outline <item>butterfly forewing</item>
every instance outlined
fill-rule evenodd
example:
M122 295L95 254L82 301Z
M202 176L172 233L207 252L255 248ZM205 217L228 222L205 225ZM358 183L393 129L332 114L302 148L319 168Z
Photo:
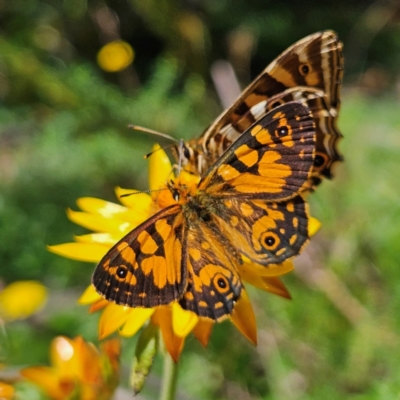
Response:
M314 123L307 108L299 103L293 102L276 107L240 136L206 173L200 183L199 188L216 197L254 198L272 201L281 201L293 197L300 191L306 188L313 163L315 144L315 128Z
M182 297L187 285L187 269L185 263L187 250L186 243L186 225L179 205L173 205L162 210L132 231L122 239L105 255L96 268L92 278L92 282L98 292L107 299L122 305L145 307L152 307L169 303Z

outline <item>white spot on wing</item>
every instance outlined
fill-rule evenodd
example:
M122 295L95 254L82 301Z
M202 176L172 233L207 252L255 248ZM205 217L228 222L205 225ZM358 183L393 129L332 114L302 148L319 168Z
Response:
M266 113L266 107L267 101L265 100L258 103L249 109L254 117L255 120L257 120L264 116Z

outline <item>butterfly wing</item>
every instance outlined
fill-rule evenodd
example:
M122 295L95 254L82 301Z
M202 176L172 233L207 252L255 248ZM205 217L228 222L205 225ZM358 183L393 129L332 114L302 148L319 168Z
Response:
M187 251L186 240L186 228L181 206L173 205L161 210L129 233L110 249L97 266L92 277L92 282L98 292L103 295L106 299L122 305L133 307L152 307L169 303L182 297L187 285L187 269L185 264Z
M304 86L316 88L321 90L325 93L328 108L332 113L332 115L337 114L340 104L340 88L343 71L343 65L342 44L338 39L336 33L332 31L325 31L310 35L297 42L275 59L272 63L268 65L255 84L252 92L258 93L259 91L264 92L268 95L276 94L285 90L285 89L297 86ZM247 105L252 106L250 99Z
M211 214L212 222L235 246L237 250L255 262L266 266L270 264L278 264L299 253L309 238L308 231L308 212L306 203L301 196L297 196L291 200L271 203L264 200L250 200L246 201L237 199L222 200L219 206L218 212Z
M337 142L341 135L336 126L336 121L340 104L340 90L343 73L343 67L342 44L338 39L335 33L331 31L325 31L308 36L293 45L279 56L243 91L241 95L231 107L223 112L199 139L194 139L186 144L187 156L184 156L183 163L193 172L201 174L224 153L224 152L238 137L261 117L259 113L267 102L265 109L269 110L276 105L285 101L301 101L305 91L314 90L320 93L318 103L311 101L314 105L307 104L311 111L317 127L317 139L318 147L313 168L314 186L320 182L320 176L331 177L331 167L334 162L342 159L336 148Z
M292 198L301 191L307 189L308 179L311 173L314 158L315 142L315 128L313 120L308 109L299 103L293 102L276 107L240 136L210 168L199 183L199 189L204 191L209 195L215 198L221 197L228 198L264 199L270 201L281 201Z
M337 149L338 140L342 137L336 125L336 114L332 115L328 105L326 95L320 90L309 88L303 88L296 87L287 90L273 97L269 100L258 104L251 109L252 112L258 112L261 119L264 105L265 107L265 112L269 111L278 104L283 104L292 101L297 101L308 107L315 123L316 133L316 146L311 178L313 187L317 186L321 181L321 177L332 178L331 170L335 162L343 159Z
M188 252L187 256L188 282L187 290L180 301L182 308L192 311L201 317L210 318L214 320L220 320L231 314L235 303L240 296L242 285L240 278L237 271L237 266L241 261L240 257L234 247L229 244L225 237L225 231L223 235L217 230L211 228L196 218L197 222L192 225L188 233Z

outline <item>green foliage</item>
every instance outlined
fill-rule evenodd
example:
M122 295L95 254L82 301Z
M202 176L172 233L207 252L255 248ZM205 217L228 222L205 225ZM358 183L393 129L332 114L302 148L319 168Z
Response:
M143 328L139 336L135 352L135 356L131 372L130 383L135 395L142 391L144 385L147 377L151 370L154 362L154 357L156 356L159 346L159 330L153 325L149 324Z

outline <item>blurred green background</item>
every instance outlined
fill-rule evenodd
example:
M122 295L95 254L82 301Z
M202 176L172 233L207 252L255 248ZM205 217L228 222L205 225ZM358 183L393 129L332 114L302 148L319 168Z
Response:
M243 88L275 57L298 39L319 30L334 29L343 42L346 65L339 126L345 137L339 147L346 161L336 168L335 180L324 183L310 199L312 214L324 224L304 253L296 261L296 272L283 278L294 299L290 301L249 289L257 315L259 344L253 348L228 321L215 327L207 350L189 336L181 361L178 399L249 399L281 400L352 399L363 400L400 398L400 160L400 3L396 0L301 1L235 0L121 0L117 1L83 0L2 0L0 4L0 274L2 286L20 279L38 279L50 289L50 300L43 311L25 321L8 323L1 334L1 361L14 368L48 362L48 344L54 335L82 335L89 340L97 341L97 315L88 316L76 300L89 281L94 266L61 258L46 251L46 245L72 241L72 235L86 232L66 219L65 209L74 208L77 197L92 196L115 201L114 186L147 189L147 163L143 158L157 138L126 128L131 122L181 138L196 137L223 110L210 75L216 60L229 60ZM129 43L136 53L132 64L118 73L104 72L96 61L96 54L106 43L119 38ZM134 338L124 342L122 386L127 386L128 370L134 351ZM162 364L159 360L142 395L146 399L155 398Z

